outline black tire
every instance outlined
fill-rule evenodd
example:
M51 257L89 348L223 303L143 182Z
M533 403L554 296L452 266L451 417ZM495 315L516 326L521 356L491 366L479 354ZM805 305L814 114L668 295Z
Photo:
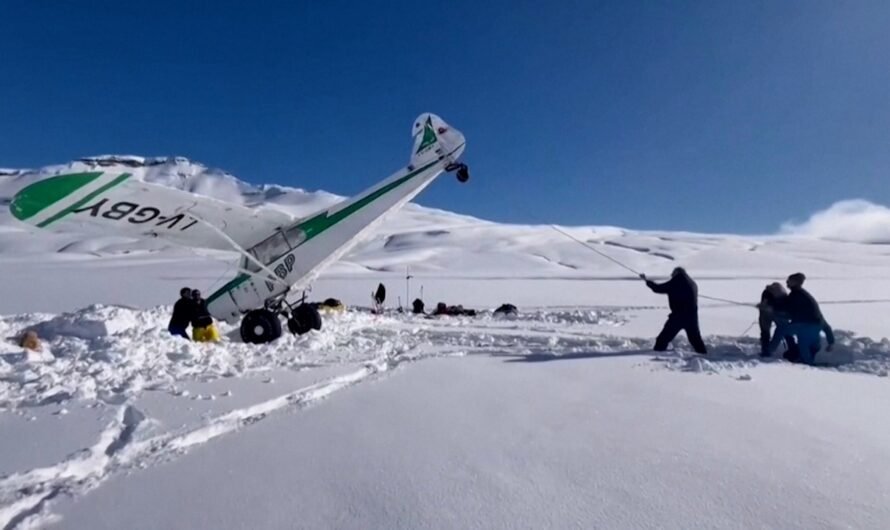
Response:
M465 183L469 180L470 176L468 168L466 165L462 165L456 172L456 177L459 182Z
M282 333L281 321L275 313L265 309L250 311L243 317L240 330L242 340L246 343L255 344L262 344L271 342L279 338Z
M302 304L293 310L291 317L287 324L290 332L297 335L302 335L312 330L320 330L322 326L322 319L320 314L316 307L308 304Z

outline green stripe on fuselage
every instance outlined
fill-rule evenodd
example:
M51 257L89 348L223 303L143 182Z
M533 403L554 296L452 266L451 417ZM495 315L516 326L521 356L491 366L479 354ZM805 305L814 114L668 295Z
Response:
M299 228L305 233L306 237L296 248L313 238L321 234L382 196L407 182L419 174L434 166L440 160L436 160L385 186L352 204L347 206L331 215L326 211L300 224ZM238 287L252 277L245 274L240 274L206 299L208 304ZM456 152L463 144L451 152Z
M209 296L206 300L206 303L209 304L242 284L250 278L250 276L242 273L238 275Z
M364 197L336 212L330 215L326 211L300 224L299 228L305 233L306 237L302 244L321 234L330 228L378 199L384 195L410 180L414 177L430 168L438 162L438 160L424 166Z

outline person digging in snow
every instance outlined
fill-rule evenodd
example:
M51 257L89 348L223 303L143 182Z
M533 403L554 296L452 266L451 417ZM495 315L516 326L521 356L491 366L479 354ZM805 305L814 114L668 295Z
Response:
M806 278L803 273L796 273L789 276L786 283L790 291L788 296L777 301L777 310L784 312L788 315L788 322L777 322L777 329L768 347L769 354L773 353L779 345L783 336L792 335L796 336L800 357L800 361L807 364L814 364L815 356L821 348L821 332L825 332L828 345L827 350L831 350L835 341L833 331L824 318L818 303L812 295L802 287Z
M696 284L682 267L678 267L673 270L670 280L664 283L658 284L648 279L645 274L639 275L653 292L667 295L671 312L662 330L656 339L654 349L656 351L666 351L668 345L681 330L685 330L689 342L696 353L706 354L707 350L700 333L697 301L698 293Z
M776 323L777 330L789 321L788 315L779 309L782 302L788 295L786 290L778 281L766 286L761 295L761 300L758 305L759 315L758 320L760 331L761 357L770 357L769 349L772 335L772 324ZM795 360L799 357L796 341L793 335L783 336L787 349L785 355L786 359Z
M192 298L194 305L194 314L191 322L193 330L193 339L197 342L218 342L220 338L219 332L207 307L205 298L203 299L199 290L196 289L192 291Z
M195 305L192 299L192 289L185 287L180 290L180 298L174 305L173 312L168 326L168 330L172 335L182 337L190 341L187 330L194 317L195 309Z

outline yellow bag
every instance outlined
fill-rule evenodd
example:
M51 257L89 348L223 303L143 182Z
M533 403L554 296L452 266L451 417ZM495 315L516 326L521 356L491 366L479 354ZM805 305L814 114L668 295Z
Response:
M196 342L220 342L220 334L215 324L208 325L210 326L193 328L193 340Z
M345 305L341 303L335 305L320 305L318 308L319 311L326 314L339 313L345 311Z

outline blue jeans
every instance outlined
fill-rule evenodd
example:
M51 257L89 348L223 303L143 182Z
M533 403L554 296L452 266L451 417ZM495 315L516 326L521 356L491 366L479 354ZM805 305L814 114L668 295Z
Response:
M822 331L825 333L827 342L829 346L833 345L835 343L835 339L832 327L825 321L823 319L822 327Z
M772 313L771 317L767 325L766 320L762 314L760 319L761 329L761 353L772 356L781 341L784 340L786 344L786 359L790 355L797 357L797 345L793 335L783 335L782 332L787 330L787 327L790 323L790 318L783 312L776 311ZM772 323L776 323L776 330L774 335L770 336L769 331Z
M813 364L815 359L815 355L821 347L821 338L820 334L823 327L821 323L790 323L783 321L777 321L777 329L775 334L769 345L769 352L772 354L778 346L784 336L789 335L794 335L797 339L801 361L807 364Z
M188 340L191 340L184 328L177 328L179 327L169 326L168 331L172 334L170 335L178 336L182 337Z

